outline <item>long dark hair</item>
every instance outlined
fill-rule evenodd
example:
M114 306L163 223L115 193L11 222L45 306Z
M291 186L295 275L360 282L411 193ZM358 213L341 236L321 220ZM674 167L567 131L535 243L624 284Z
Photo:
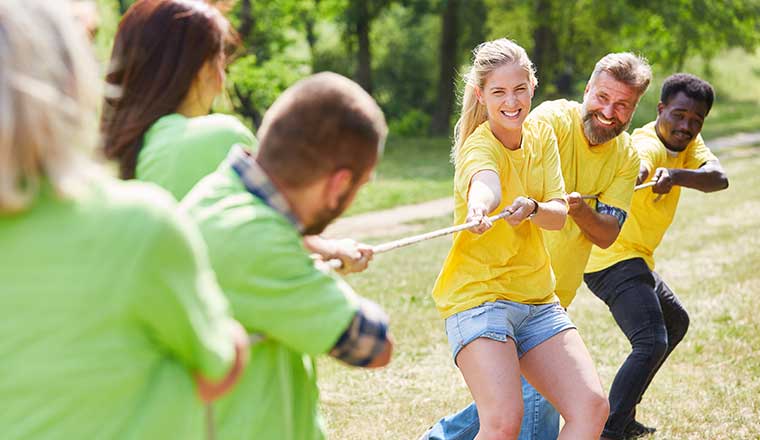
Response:
M126 13L120 22L115 38L109 71L106 77L107 86L110 92L106 94L101 123L106 158L118 161L121 177L125 179L134 178L138 155L141 150L145 131L160 118L177 110L204 64L220 56L237 42L234 31L219 10L201 0L138 0Z

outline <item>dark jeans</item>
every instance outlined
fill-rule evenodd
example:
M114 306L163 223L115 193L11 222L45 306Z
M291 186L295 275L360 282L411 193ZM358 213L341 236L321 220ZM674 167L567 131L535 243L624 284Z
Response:
M655 272L651 271L641 257L622 261L602 271L584 274L584 281L595 295L605 302L617 323L631 344L632 350L616 374L609 393L610 413L602 435L612 439L622 439L625 427L635 418L635 409L655 374L676 346L686 334L689 323L689 316L677 297Z

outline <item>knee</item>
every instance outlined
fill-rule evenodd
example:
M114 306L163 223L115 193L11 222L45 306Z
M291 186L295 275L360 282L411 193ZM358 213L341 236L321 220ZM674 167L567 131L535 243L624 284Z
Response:
M609 415L610 409L609 401L606 395L600 390L598 391L589 393L579 404L574 405L570 414L562 414L564 418L568 421L572 420L591 424L598 427L603 427Z
M669 343L669 339L667 333L664 330L660 331L651 332L648 337L632 341L633 349L632 355L637 357L650 366L658 365L668 351Z
M523 411L515 411L510 413L493 414L485 419L481 417L480 422L480 431L477 437L489 440L518 439L520 433Z
M682 312L677 317L671 324L671 330L669 336L669 342L670 346L674 346L678 344L685 336L688 330L690 323L690 318L686 310L682 310Z

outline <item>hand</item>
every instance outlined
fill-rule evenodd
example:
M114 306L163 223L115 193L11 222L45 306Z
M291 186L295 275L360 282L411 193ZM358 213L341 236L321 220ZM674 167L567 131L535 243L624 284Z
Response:
M572 192L566 196L568 207L568 215L573 216L582 213L585 208L589 207L583 199L581 194L577 192Z
M536 210L537 210L537 202L528 198L522 196L518 196L509 207L508 207L503 210L512 213L504 219L512 226L517 226Z
M343 264L341 268L335 270L342 274L354 273L364 271L373 257L373 251L371 246L357 242L351 239L342 239L338 240L332 240L333 253L332 258L339 258Z
M656 169L653 177L652 181L656 182L652 189L653 192L659 194L666 194L670 192L673 186L673 182L672 175L669 169L661 167Z
M483 204L478 204L475 203L468 205L468 214L466 219L466 223L473 221L477 221L480 223L468 229L475 234L481 234L483 233L492 227L492 223L488 216L488 208Z

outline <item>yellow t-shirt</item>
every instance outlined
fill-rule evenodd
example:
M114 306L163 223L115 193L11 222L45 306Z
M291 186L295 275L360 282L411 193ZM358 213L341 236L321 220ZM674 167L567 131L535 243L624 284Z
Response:
M603 144L590 147L583 132L581 109L581 103L563 100L545 101L533 110L528 118L543 121L552 127L557 138L561 166L566 192L575 192L585 195L598 195L602 203L629 211L634 188L639 169L639 158L631 143L630 137L626 132ZM563 307L568 307L574 298L581 283L585 266L591 252L592 243L583 233L572 218L568 216L564 227L558 231L543 231L552 262L552 267L556 277L556 292ZM596 207L596 200L587 200L592 208Z
M529 304L543 304L558 301L554 292L555 282L541 230L528 220L515 227L500 219L482 236L466 230L455 234L451 248L433 289L433 296L440 314L445 318L489 301L506 300ZM467 198L471 179L480 170L494 170L501 180L502 202L493 213L500 212L519 196L526 196L542 202L563 197L564 192L555 137L550 127L538 121L527 120L523 125L523 138L521 148L513 151L506 149L491 131L487 121L480 125L467 139L456 157L454 182L455 202L455 224L464 223L467 213Z
M634 194L631 210L620 234L615 243L607 249L594 248L586 268L586 273L600 271L621 261L639 257L644 259L650 269L654 270L655 265L653 254L673 220L680 196L680 186L673 186L672 190L655 203L657 195L649 188L638 191ZM658 167L686 169L697 169L708 161L717 160L699 135L689 144L683 152L675 153L667 149L657 136L655 130L655 122L651 122L643 127L633 132L632 139L640 157L642 165L646 166L650 178Z

